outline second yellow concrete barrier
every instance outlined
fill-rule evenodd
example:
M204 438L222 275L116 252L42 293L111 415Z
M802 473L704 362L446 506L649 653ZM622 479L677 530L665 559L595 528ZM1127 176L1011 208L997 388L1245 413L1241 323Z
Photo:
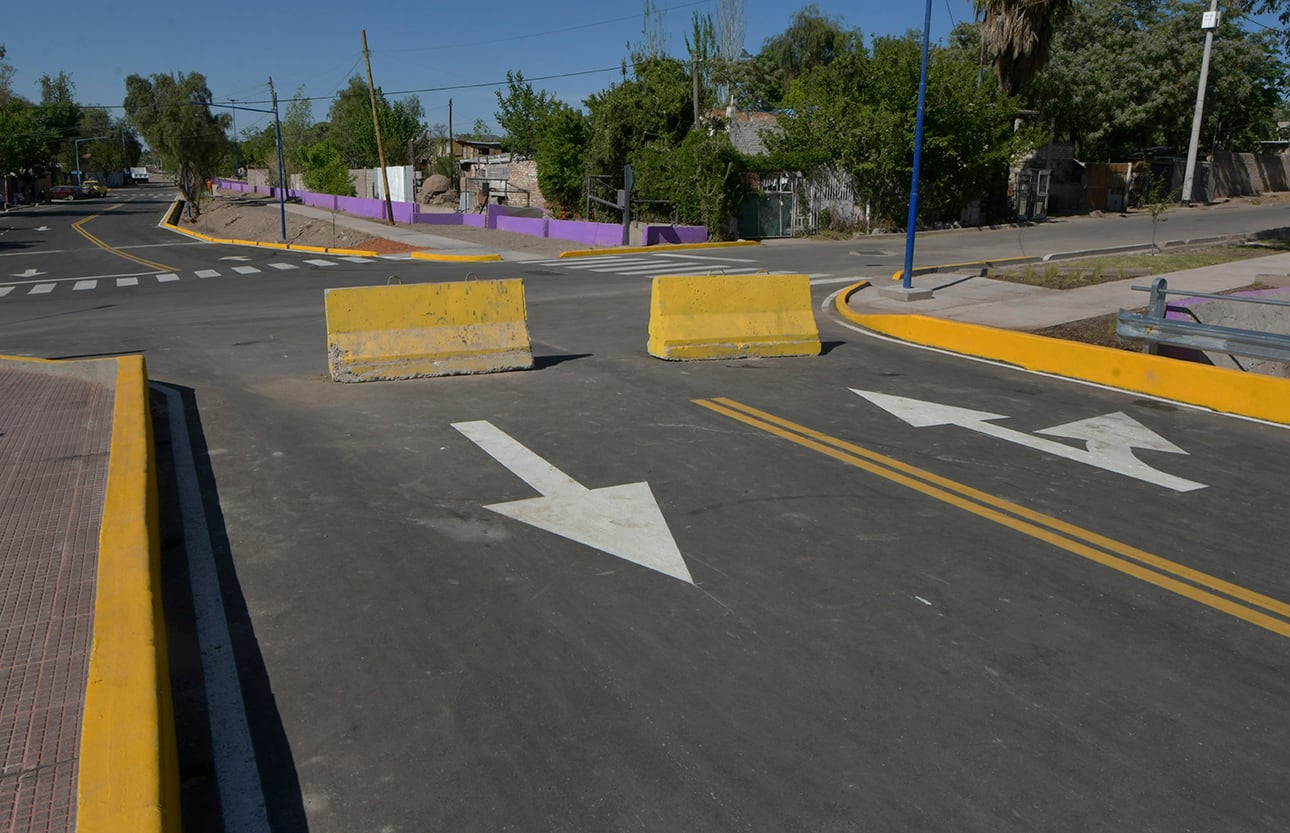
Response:
M809 280L806 275L756 275L686 276L659 276L653 280L648 348L650 355L670 360L715 359L819 355L822 348L812 309Z
M325 292L329 369L334 381L348 382L404 379L420 377L482 373L532 368L533 363L522 280L518 279L330 289Z

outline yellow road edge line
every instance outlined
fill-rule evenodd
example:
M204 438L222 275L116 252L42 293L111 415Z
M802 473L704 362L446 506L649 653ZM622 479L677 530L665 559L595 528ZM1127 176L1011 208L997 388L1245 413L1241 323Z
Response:
M117 377L107 483L100 531L92 645L86 686L78 770L77 833L113 833L128 830L140 833L177 833L181 830L178 768L161 593L157 495L146 369L142 356L117 357Z
M713 401L769 423L779 426L920 479L978 502L988 505L1071 537L1078 538L1117 554L1241 600L1290 619L1290 604L1169 560L1128 544L1110 538L893 458L726 398L715 398Z
M503 260L500 254L462 255L447 254L419 251L414 251L410 253L411 259L441 262L495 262Z
M95 214L72 223L70 227L97 247L109 253L143 266L163 272L175 271L172 267L134 256L111 246L83 228L83 224L103 215Z
M785 420L779 420L795 427L793 431L735 409L748 407L720 398L716 400L694 400L695 404L781 438L823 454L1062 549L1243 620L1284 637L1290 638L1290 623L1237 603L1232 600L1094 548L1088 544L1110 539L1019 506L1015 507L1042 520L1047 528L969 499L966 495L978 491L906 464L900 464L902 472L864 457L890 459L864 449L867 454L859 455L813 438L812 431ZM1283 603L1148 553L1154 565L1171 565L1167 569L1175 575L1197 576L1197 581L1215 589L1220 586L1236 587L1244 594L1270 601L1276 608L1285 608ZM934 484L937 479L952 483L959 494ZM1085 540L1078 541L1056 533L1057 528ZM1002 506L1016 506L1000 499L996 499Z
M566 250L558 256L562 258L581 257L587 257L622 254L643 253L652 253L693 249L710 249L755 246L760 245L758 241L742 241L734 241L699 243L663 244L651 246L626 246L596 249Z
M840 315L856 325L900 340L1010 364L1020 368L1136 392L1225 413L1290 425L1290 379L1226 369L1173 359L1008 330L914 314L865 314L852 310L846 300L861 287L857 285L837 294L834 305Z

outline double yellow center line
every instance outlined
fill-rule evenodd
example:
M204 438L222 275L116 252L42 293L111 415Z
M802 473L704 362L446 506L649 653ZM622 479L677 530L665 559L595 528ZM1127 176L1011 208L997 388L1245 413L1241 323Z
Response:
M77 221L72 224L73 229L94 245L110 253L150 269L160 272L167 272L174 271L172 267L138 257L111 246L86 230L83 225L103 214L95 214ZM112 206L108 211L120 206Z
M1049 544L1253 624L1284 637L1290 637L1290 604L1071 524L862 447L726 398L693 401L702 407L916 491Z

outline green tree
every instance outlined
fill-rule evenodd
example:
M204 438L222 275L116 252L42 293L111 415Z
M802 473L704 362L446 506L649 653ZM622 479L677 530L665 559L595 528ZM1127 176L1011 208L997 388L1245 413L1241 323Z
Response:
M313 192L348 196L355 196L355 190L349 175L348 169L338 150L330 140L325 140L311 146L299 148L298 154L303 167L303 181L306 189Z
M37 108L39 117L52 136L48 151L51 156L57 154L65 171L75 170L80 166L75 158L75 140L79 135L79 128L82 117L82 109L74 97L74 83L65 72L60 71L57 76L42 75L39 80L41 91L41 100Z
M136 135L124 119L113 119L105 108L88 107L83 109L81 122L76 135L83 137L104 137L93 141L82 141L79 146L82 156L80 167L85 171L103 172L123 169L137 164L142 152L142 147Z
M784 135L770 140L772 158L760 166L766 169L784 168L810 171L822 165L837 166L850 175L871 211L871 221L880 227L903 228L909 204L915 108L921 60L919 40L912 35L901 38L877 38L870 55L860 44L801 76L790 87L784 104L793 114L780 117ZM925 223L956 219L964 206L988 192L1018 153L1029 149L1037 139L1030 131L1013 132L1011 121L1019 105L993 85L977 85L977 63L957 50L935 49L930 59L920 192L920 220Z
M0 104L0 174L14 173L24 177L34 178L43 171L48 160L50 143L61 138L47 127L34 106L16 97Z
M633 157L637 193L643 198L668 200L681 223L705 226L716 240L727 236L729 218L735 214L742 192L742 174L745 169L745 161L733 146L726 132L690 131L678 147L669 147L657 142L640 149Z
M669 58L655 59L637 58L633 76L587 99L589 126L586 161L587 173L612 175L620 188L623 168L635 150L650 144L677 147L693 124L693 110L689 69L680 62Z
M840 55L854 51L861 38L860 31L845 28L840 20L823 14L814 2L796 12L784 32L767 39L762 50L782 72L785 85L812 68L827 65Z
M534 91L532 85L525 81L521 72L512 72L507 70L507 89L504 96L501 90L495 91L499 109L494 114L500 128L505 135L503 142L504 149L525 158L532 158L537 150L539 135L538 129L541 122L552 114L561 103L545 90Z
M13 96L12 89L12 81L16 71L13 65L5 61L6 51L4 44L0 44L0 106L6 105Z
M211 94L203 75L193 72L186 75L154 74L149 79L134 74L126 78L127 92L124 103L126 114L155 154L159 154L165 166L176 171L176 183L195 212L200 213L199 197L207 179L216 175L222 162L227 159L232 146L226 134L232 119L226 114L211 113Z
M1187 147L1204 36L1195 24L1207 4L1203 2L1140 2L1128 4L1114 0L1085 0L1054 39L1051 63L1034 81L1027 93L1027 103L1055 121L1058 134L1074 139L1080 157L1095 161L1125 157L1146 146ZM1274 135L1276 110L1287 71L1277 54L1272 33L1248 33L1232 19L1223 21L1215 39L1201 137L1208 143L1239 150L1252 150L1257 141Z
M372 116L371 97L368 86L361 76L356 75L351 78L347 87L339 92L329 111L327 135L350 168L376 167L380 164ZM392 104L387 101L379 86L376 90L377 107L387 164L394 164L405 157L409 141L424 133L424 112L419 100L414 96Z
M999 84L1009 95L1016 95L1041 70L1048 60L1055 26L1062 21L1072 8L1072 0L974 0L977 11L984 14L982 33L986 52L991 56Z
M589 125L582 113L561 103L540 125L535 159L539 189L557 217L571 216L579 212L585 195L585 171L584 162Z

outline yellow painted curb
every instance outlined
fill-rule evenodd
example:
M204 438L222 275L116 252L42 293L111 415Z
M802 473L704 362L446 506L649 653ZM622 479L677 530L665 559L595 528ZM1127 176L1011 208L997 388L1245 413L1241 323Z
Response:
M1227 413L1290 425L1290 380L1243 372L1162 357L913 314L860 314L851 309L846 300L863 285L855 285L837 295L836 308L843 317L868 329L906 341L1012 364L1023 368L1126 390Z
M758 241L742 241L735 241L703 243L662 244L651 246L631 246L595 249L571 250L563 252L558 256L563 258L582 257L640 253L652 253L692 249L712 249L755 246L759 245Z
M533 365L523 282L519 279L510 279L327 289L324 295L329 369L333 381L356 382L481 373L528 369Z
M722 359L752 357L815 356L823 350L812 308L808 275L755 275L685 276L661 276L653 279L647 351L651 356L669 360Z
M181 829L177 759L161 593L157 497L146 369L142 356L118 357L112 437L100 535L93 632L80 745L76 831L80 833L114 833L127 830L143 833L177 833Z
M503 260L500 254L460 255L420 251L414 251L409 254L412 259L441 262L495 262Z

